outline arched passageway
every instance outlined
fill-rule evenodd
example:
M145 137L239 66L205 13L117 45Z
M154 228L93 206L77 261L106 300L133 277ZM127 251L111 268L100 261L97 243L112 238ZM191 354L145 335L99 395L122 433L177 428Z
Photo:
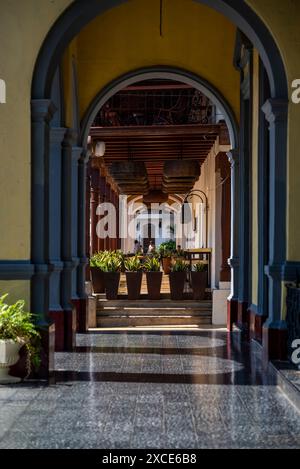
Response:
M71 300L76 304L80 317L84 315L86 306L84 286L86 260L86 251L84 230L85 222L85 170L89 155L86 147L88 126L96 109L94 102L79 132L75 121L72 129L63 128L60 117L63 104L57 94L59 86L58 66L65 48L81 29L96 16L125 2L89 0L87 9L87 2L76 2L67 9L51 29L40 52L35 68L32 85L32 228L31 260L34 267L31 298L32 313L40 313L40 325L45 329L45 335L49 337L49 303L65 313L61 320L64 324L64 345L72 348L72 335L74 322L74 310ZM251 64L251 42L258 51L265 71L264 80L270 85L263 111L270 125L269 134L262 139L265 151L267 138L269 142L269 188L270 194L268 234L269 238L269 253L266 271L268 278L268 311L253 311L255 324L257 317L268 317L264 327L264 347L267 357L279 358L284 352L285 328L282 313L282 278L286 256L286 162L287 140L287 82L283 61L271 33L252 9L243 2L238 3L232 0L208 0L202 2L222 13L234 23L244 33L238 35L235 62L243 78L245 64L242 59L250 60L246 65ZM207 93L212 93L224 110L230 127L233 150L230 157L233 171L232 184L233 204L233 218L231 267L241 278L237 294L234 290L229 310L229 327L236 321L241 327L249 326L249 304L245 300L249 286L248 277L244 276L249 260L249 238L243 236L249 228L249 198L244 190L248 183L247 174L249 169L248 144L250 122L246 120L249 113L249 97L247 93L247 81L241 78L241 118L239 143L237 136L238 132L232 114L220 94L209 85L205 85ZM55 173L60 167L64 184L55 192ZM203 81L181 71L181 78L194 80L199 86L203 86ZM48 298L51 291L56 292L56 296ZM261 259L266 260L265 247ZM241 50L246 51L246 55L241 57ZM58 108L58 112L54 109L53 100ZM117 81L109 90L118 85ZM56 238L61 231L61 239ZM135 80L135 71L131 79ZM264 238L259 243L266 243Z

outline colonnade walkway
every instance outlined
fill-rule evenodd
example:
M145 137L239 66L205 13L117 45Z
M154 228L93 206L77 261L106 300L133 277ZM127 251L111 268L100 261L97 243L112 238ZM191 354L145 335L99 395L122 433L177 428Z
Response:
M96 332L77 336L77 347L73 353L56 353L53 384L31 383L0 387L0 448L167 448L300 448L300 414L276 385L273 376L263 372L259 350L247 343L241 342L239 332L228 333L224 330L210 328L192 331L128 331Z

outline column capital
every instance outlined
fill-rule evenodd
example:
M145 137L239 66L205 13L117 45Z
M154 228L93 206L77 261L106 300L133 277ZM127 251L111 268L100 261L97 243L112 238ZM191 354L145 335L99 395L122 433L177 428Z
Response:
M82 147L74 146L72 148L72 156L74 160L79 162L81 159L82 155L82 151L83 151Z
M57 110L56 106L54 104L51 100L45 99L33 99L35 100L31 100L31 111L32 121L35 122L45 122L49 123Z
M80 163L84 164L88 164L92 155L91 151L88 149L83 149L82 147L82 150L80 158Z
M261 108L265 115L267 121L271 124L281 121L286 119L288 111L288 107L289 101L284 99L268 99L265 103Z
M233 149L226 153L226 154L230 163L232 167L240 165L239 164L239 150L237 149Z
M67 129L65 133L64 138L62 143L63 147L71 147L75 145L77 141L77 133L75 130L68 128Z
M50 130L50 144L53 145L57 144L61 144L63 140L67 129L63 127L52 127Z

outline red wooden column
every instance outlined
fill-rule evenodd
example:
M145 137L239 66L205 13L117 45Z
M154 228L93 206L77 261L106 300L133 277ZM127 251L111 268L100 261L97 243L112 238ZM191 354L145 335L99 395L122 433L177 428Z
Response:
M116 218L112 220L112 224L113 222L115 225L115 231L116 235L113 237L112 238L112 249L115 250L117 249L117 237L116 239L117 233L117 228L116 224L117 222ZM117 213L116 200L116 193L112 186L111 189L111 203L114 205L115 209L115 213Z
M98 239L96 230L98 221L98 217L96 213L99 199L99 179L100 177L98 168L92 166L91 170L90 203L90 232L91 230L90 239L90 252L92 256L98 249Z
M117 191L115 193L115 198L116 216L116 245L117 249L121 249L120 229L119 216L120 212L119 207L119 195Z
M111 188L110 184L106 181L105 190L105 200L107 203L111 203ZM110 237L106 237L105 240L105 249L107 250L111 250L112 248L111 238Z
M99 205L105 202L105 196L106 182L106 178L104 174L103 170L101 170L101 175L99 179L99 196L98 201ZM100 232L100 237L98 237L98 251L102 251L105 250L105 241L103 237ZM103 217L104 215L100 215L99 218L99 222Z
M91 169L91 165L90 161L87 165L86 182L86 217L85 221L86 243L86 257L89 259L91 255L91 235L90 231L91 215L91 173L92 173ZM89 281L90 279L90 268L88 263L86 270L86 280Z
M231 270L228 261L230 257L230 242L231 210L231 169L229 161L226 153L219 153L216 158L216 169L220 171L220 175L223 182L222 187L222 200L221 223L222 251L222 262L220 274L220 282L231 282Z

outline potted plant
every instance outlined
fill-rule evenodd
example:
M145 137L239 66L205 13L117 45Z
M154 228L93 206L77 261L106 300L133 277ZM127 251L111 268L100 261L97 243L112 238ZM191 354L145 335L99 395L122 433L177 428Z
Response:
M106 297L109 300L114 300L118 298L118 292L120 280L120 273L122 266L121 260L119 255L114 252L110 252L103 261L102 266L103 272Z
M90 261L91 281L92 279L93 290L96 294L105 292L105 288L103 270L103 263L105 259L108 255L108 251L101 251L96 253L91 257Z
M184 289L186 278L186 274L188 269L188 265L182 260L177 260L172 266L169 278L171 295L171 300L182 300L184 297Z
M27 358L26 362L27 370L27 377L31 372L31 365L38 369L40 362L40 336L33 323L31 314L24 311L25 303L23 300L18 300L15 304L9 305L4 302L8 295L5 295L0 298L0 384L11 384L19 382L22 379L9 375L9 368L17 363L19 359L19 351L24 346L27 352Z
M203 263L204 262L200 262L192 266L193 267L191 273L191 280L193 292L193 296L194 300L203 300L205 297L205 292L207 284L207 264Z
M140 295L141 288L142 278L143 273L141 269L141 262L137 255L126 259L124 263L125 267L125 272L127 285L128 297L129 300L135 300L139 299Z
M161 258L163 270L166 275L170 274L171 271L172 257L176 250L176 243L173 241L163 242L159 247L159 251Z
M144 267L146 272L146 276L148 295L149 300L160 300L160 293L163 273L160 270L160 263L158 258L154 257L148 257L145 262Z

